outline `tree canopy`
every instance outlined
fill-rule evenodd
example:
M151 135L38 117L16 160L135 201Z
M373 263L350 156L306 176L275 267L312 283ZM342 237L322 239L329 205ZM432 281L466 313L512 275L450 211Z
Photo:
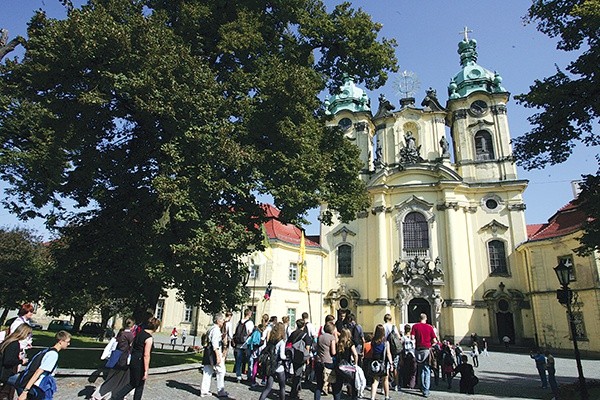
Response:
M557 66L557 72L552 76L534 82L528 93L516 96L518 102L530 108L541 110L528 119L533 125L532 130L514 141L514 151L519 163L527 169L541 168L566 161L571 155L576 145L595 146L600 145L600 137L598 133L598 125L600 114L600 0L535 0L529 10L528 15L529 21L536 23L539 30L551 37L559 38L557 49L573 52L578 56L563 70ZM579 201L580 207L586 211L591 218L588 222L579 251L584 254L595 249L600 251L600 212L596 205L600 203L600 193L598 189L600 169L593 175L585 174Z
M40 299L42 288L42 277L45 273L50 261L48 253L38 237L30 231L19 228L12 229L0 228L0 277L0 305L4 310L0 318L0 325L4 320L9 310L19 308L24 302L34 302Z
M358 150L337 129L327 129L319 95L327 88L335 89L346 72L372 89L385 83L388 72L397 70L393 41L377 38L381 27L365 13L343 2L329 13L320 0L227 1L217 0L91 0L81 8L71 8L65 20L52 20L39 11L30 21L23 59L6 60L0 69L0 174L10 185L8 207L23 218L41 216L69 240L67 248L82 248L96 267L123 274L139 295L141 307L154 305L163 288L178 287L184 300L211 312L240 303L242 266L239 256L261 245L261 224L266 217L257 196L271 194L285 221L301 222L307 210L326 204L322 219L327 224L335 216L348 221L369 204L359 174Z

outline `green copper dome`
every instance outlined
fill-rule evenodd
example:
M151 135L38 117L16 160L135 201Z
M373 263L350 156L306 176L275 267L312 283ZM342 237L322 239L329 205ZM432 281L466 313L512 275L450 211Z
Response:
M326 114L333 115L343 110L347 110L353 112L370 111L370 101L364 90L356 86L353 79L347 75L344 75L344 82L340 89L339 93L332 96L327 100L325 102Z
M502 79L499 74L488 70L477 64L476 40L465 37L458 45L458 52L460 56L461 71L452 79L448 87L449 98L454 99L466 97L472 93L479 91L484 91L490 93L499 93L507 91L501 85Z

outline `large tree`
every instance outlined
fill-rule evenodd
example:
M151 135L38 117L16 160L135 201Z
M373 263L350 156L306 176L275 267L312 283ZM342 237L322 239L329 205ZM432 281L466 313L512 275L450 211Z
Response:
M0 318L0 327L4 321L9 310L17 308L24 302L39 302L42 290L42 278L49 264L50 259L46 248L38 237L31 231L19 228L11 229L0 228L0 307L4 308Z
M41 215L68 236L77 238L77 247L101 252L105 259L99 265L113 272L128 271L123 280L140 293L140 307L154 305L162 287L180 288L183 299L210 312L239 303L242 268L238 258L254 246L261 248L261 223L266 218L257 196L271 194L285 221L300 222L308 209L327 204L322 220L328 224L334 216L348 221L369 204L359 176L358 150L337 129L325 129L325 119L319 96L325 88L335 88L347 72L372 89L384 84L388 72L396 69L394 42L377 38L380 27L367 14L342 3L329 14L320 0L227 1L221 0L92 0L80 8L70 10L65 20L53 20L38 12L31 20L23 60L7 60L0 72L0 166L3 178L10 183L11 210L23 217ZM64 205L65 198L74 203L75 209Z
M516 97L518 102L530 108L541 110L528 119L533 125L532 131L514 140L514 147L518 162L527 169L539 168L563 162L569 158L578 143L587 146L600 146L600 136L598 132L598 119L600 115L600 0L535 0L528 12L528 19L537 24L538 29L551 37L559 38L557 49L573 52L578 56L563 70L558 67L555 75L534 82L528 93ZM600 179L600 168L595 175L584 175L583 190L579 197L579 206L590 215L579 251L583 254L600 249L600 210L597 205L600 204L600 192L598 186Z

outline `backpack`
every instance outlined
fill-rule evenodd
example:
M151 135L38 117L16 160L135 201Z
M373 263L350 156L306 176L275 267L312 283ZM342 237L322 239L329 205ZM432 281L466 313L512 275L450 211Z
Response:
M240 345L244 343L246 340L248 336L247 330L246 327L246 323L250 320L247 320L242 323L242 321L239 321L234 334L233 336L233 340L236 345Z
M268 343L266 347L262 350L258 358L260 375L264 378L274 375L277 368L279 364L278 356L276 352L276 344L272 343Z
M292 357L293 363L297 365L302 364L306 362L310 356L310 352L306 347L306 343L303 339L307 336L306 332L301 338L292 344L292 353L293 353Z
M353 344L357 347L363 345L363 334L362 327L355 323L352 329L352 336L351 334Z
M248 349L253 350L254 350L255 347L259 347L262 343L262 335L260 331L256 326L253 331L248 337L245 342L247 346Z
M41 365L43 357L47 352L52 351L58 352L53 348L48 348L37 353L31 360L23 371L19 373L14 383L14 386L18 394L22 394L23 390L31 378ZM45 374L41 382L39 387L35 385L31 387L30 392L33 392L37 397L45 399L52 399L53 394L56 392L56 383L52 375L53 371L56 369L57 365L55 365L53 370L46 373Z
M395 357L396 355L400 354L403 349L402 341L401 340L398 335L395 334L395 326L392 326L392 330L388 336L388 341L390 346L390 350L391 354Z

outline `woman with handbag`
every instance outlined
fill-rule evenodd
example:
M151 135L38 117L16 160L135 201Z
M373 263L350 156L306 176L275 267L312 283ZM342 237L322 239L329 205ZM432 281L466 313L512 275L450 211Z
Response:
M145 324L145 328L137 333L132 345L130 365L129 364L130 379L128 384L111 398L115 400L121 400L133 389L135 389L133 400L141 400L145 384L148 377L151 353L153 348L153 338L152 334L157 330L160 325L160 320L152 316Z
M110 363L108 368L111 368L105 381L92 395L92 400L103 400L111 398L112 394L117 392L123 388L129 383L130 378L128 358L131 353L131 349L134 339L132 328L135 322L131 319L127 319L122 330L118 334L116 338L116 347L110 355L108 363Z
M24 365L29 361L22 355L20 342L26 340L32 334L32 329L30 325L24 323L17 326L17 328L4 340L0 346L1 364L0 383L2 387L0 390L0 400L6 399L11 400L14 398L15 388L7 384L8 378L17 373L20 365Z
M352 340L350 329L344 328L340 333L336 348L336 380L332 387L334 400L340 400L342 389L344 384L350 384L350 388L351 398L354 400L358 398L354 380L355 372L356 374L355 366L358 361L358 355L354 344ZM354 373L350 372L354 369Z
M261 394L259 400L265 400L270 393L276 378L279 385L279 400L285 400L285 395L286 375L284 365L284 361L286 360L285 347L285 327L283 323L275 323L270 333L266 347L261 351L269 351L270 346L275 346L274 350L277 358L277 365L273 373L268 376L265 388Z
M375 400L380 379L382 380L385 399L389 400L389 386L388 373L393 370L393 360L390 349L389 343L385 337L385 329L382 324L378 324L375 329L375 330L372 342L372 360L369 369L373 377L373 381L371 389L371 400Z

